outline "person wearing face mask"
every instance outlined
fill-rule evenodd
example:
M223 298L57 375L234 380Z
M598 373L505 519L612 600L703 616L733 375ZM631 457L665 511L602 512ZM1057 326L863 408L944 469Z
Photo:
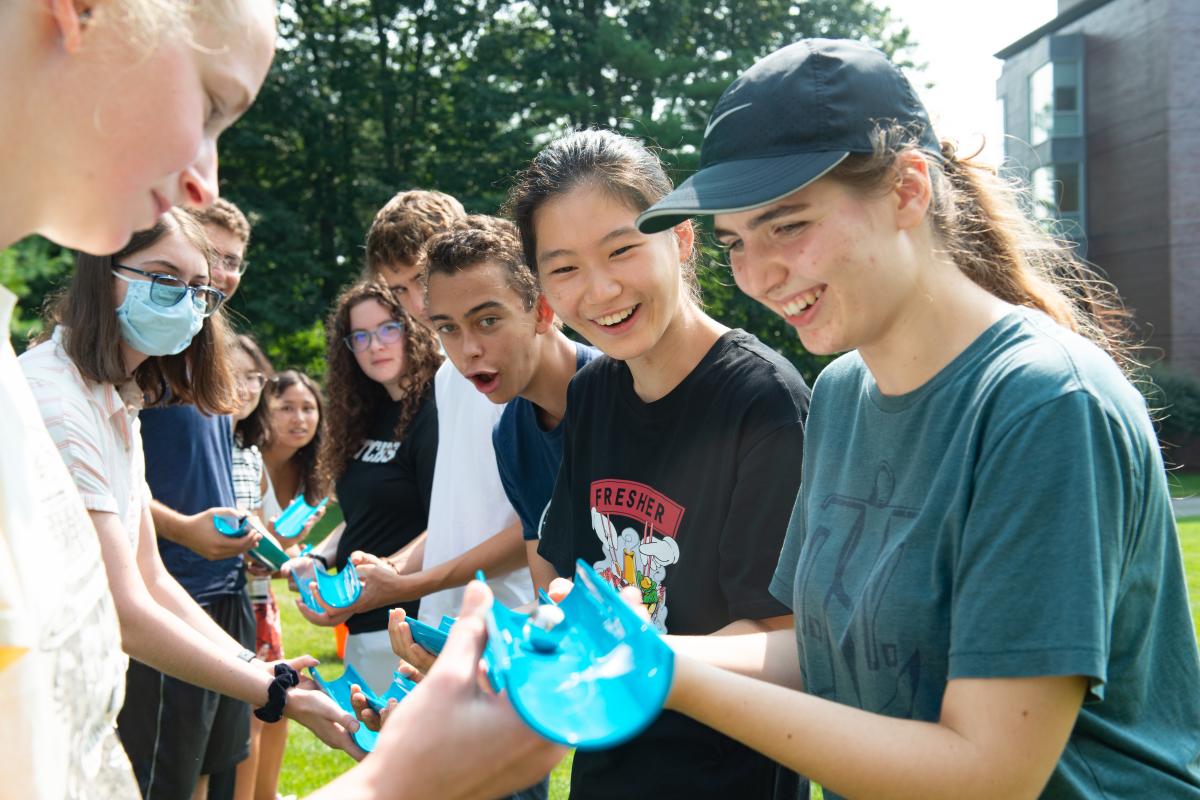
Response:
M252 544L251 537L231 538L217 532L214 517L239 515L250 509L239 509L233 488L232 423L230 416L204 413L193 403L179 402L168 394L142 411L141 420L153 520L160 539L159 548L168 571L217 623L251 653L255 647L255 622L244 579L243 554ZM249 755L250 710L244 703L165 676L136 662L128 673L125 717L163 718L150 751L135 756L135 767L158 780L199 757L202 787L209 780L212 798L233 798L236 766ZM238 289L251 230L243 211L226 199L219 199L205 209L188 211L201 225L216 254L211 275L213 286L229 299Z
M337 723L354 724L323 693L305 688L288 689L293 669L316 662L308 656L277 667L255 662L181 587L162 565L150 511L138 412L145 398L155 403L168 395L211 414L233 410L233 380L225 354L227 329L219 310L224 295L207 284L212 251L200 225L186 212L173 209L152 230L136 234L128 246L110 257L79 256L71 286L52 304L47 323L53 335L21 356L20 362L49 431L88 510L97 533L126 651L144 666L259 708L267 721L277 720L281 711L311 727L328 743L355 749ZM145 772L142 758L161 738L161 724L151 708L126 703L119 719L120 738L132 760L144 795L191 796L201 766L198 756L159 773ZM180 725L197 723L185 716Z

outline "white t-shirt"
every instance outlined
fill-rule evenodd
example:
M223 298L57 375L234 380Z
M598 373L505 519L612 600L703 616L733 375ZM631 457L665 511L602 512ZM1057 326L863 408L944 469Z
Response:
M0 721L0 796L35 799L138 797L138 790L128 761L114 730L115 718L123 702L127 659L121 649L118 625L95 530L27 386L6 335L0 343L0 527ZM16 297L0 286L0 328L7 332Z
M428 519L428 536L425 546L423 568L427 569L449 560L471 549L518 520L501 484L492 443L492 429L505 408L490 401L447 360L434 376L439 438ZM487 575L488 582L498 602L512 608L529 602L533 599L532 581L526 566L503 576ZM424 596L420 602L419 620L436 626L444 615L457 616L464 592L463 586Z

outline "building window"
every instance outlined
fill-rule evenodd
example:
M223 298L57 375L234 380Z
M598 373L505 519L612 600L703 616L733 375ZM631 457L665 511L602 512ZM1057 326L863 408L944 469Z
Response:
M1081 240L1083 235L1084 200L1081 165L1077 162L1064 162L1041 167L1033 171L1031 177L1034 212L1054 233Z
M1059 61L1045 64L1033 73L1029 79L1030 119L1031 144L1035 146L1053 137L1079 136L1082 132L1081 117L1081 66L1079 61Z
M1048 139L1053 134L1054 108L1054 100L1053 63L1047 63L1033 73L1029 78L1030 118L1031 144L1035 146Z

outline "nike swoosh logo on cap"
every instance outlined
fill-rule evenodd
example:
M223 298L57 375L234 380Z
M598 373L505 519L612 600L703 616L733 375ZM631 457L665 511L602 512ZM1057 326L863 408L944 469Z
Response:
M749 102L730 109L724 112L714 119L710 121L705 130L704 134L704 138L707 138L713 129L723 120L730 115L738 111L748 107L753 104Z

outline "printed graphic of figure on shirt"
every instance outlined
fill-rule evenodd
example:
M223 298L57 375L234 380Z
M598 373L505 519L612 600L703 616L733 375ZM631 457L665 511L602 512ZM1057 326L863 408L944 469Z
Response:
M607 479L593 482L591 486L591 520L593 529L601 543L604 559L593 564L594 570L618 591L627 586L635 586L641 593L643 602L651 619L659 631L665 633L668 612L665 580L668 567L678 562L680 554L676 537L685 509L651 487L636 482Z

